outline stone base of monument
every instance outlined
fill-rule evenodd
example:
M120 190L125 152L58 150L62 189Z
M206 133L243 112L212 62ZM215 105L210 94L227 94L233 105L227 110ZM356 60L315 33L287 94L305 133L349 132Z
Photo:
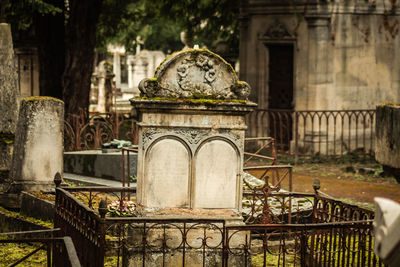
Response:
M14 194L12 193L18 194L22 192L23 191L38 191L45 190L54 189L54 183L52 180L51 182L45 181L32 181L26 180L24 181L13 181L10 185L7 191L7 193L9 193Z
M243 225L243 218L234 211L227 210L188 209L170 208L162 209L150 209L141 212L141 216L137 222L129 224L126 233L126 241L123 253L123 266L143 266L143 262L147 266L222 266L224 251L224 226ZM250 234L246 232L242 232L233 236L229 243L229 262L228 266L245 266L243 254L239 251L246 243L246 235Z
M103 153L102 150L92 150L80 151L64 152L63 163L64 161L64 172L106 179L121 181L122 170L121 169L122 165L121 162L122 158L121 151L120 149L116 152ZM137 153L130 153L129 160L130 175L136 177L137 173ZM128 163L128 158L125 153L125 177L127 177Z
M17 209L21 208L21 191L38 191L45 190L54 189L54 182L50 183L46 181L40 182L42 181L14 181L9 184L2 184L2 188L3 192L0 195L0 205L12 209Z
M2 193L0 193L0 206L10 209L19 209L21 205L21 201L20 194Z

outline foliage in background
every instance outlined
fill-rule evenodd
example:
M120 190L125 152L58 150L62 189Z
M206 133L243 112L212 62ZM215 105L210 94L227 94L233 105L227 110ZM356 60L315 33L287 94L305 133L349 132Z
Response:
M104 2L103 12L100 18L98 30L98 49L104 49L107 43L114 43L123 44L129 50L133 50L136 45L136 39L139 35L144 42L144 48L151 50L162 50L166 53L182 49L183 45L180 40L180 32L185 31L189 39L193 39L194 44L198 44L200 47L205 46L212 50L229 57L237 58L239 47L239 25L238 21L239 9L239 0L223 0L219 1L209 0L169 0L151 1L147 0L131 1L123 7L122 7L127 1L116 2L109 0Z
M135 49L138 36L144 41L143 47L152 50L162 50L167 53L182 49L183 45L180 41L180 32L185 31L188 37L201 47L206 46L232 63L238 58L239 42L239 28L238 24L239 0L161 0L157 1L147 0L92 0L88 1L70 0L15 0L0 2L1 15L5 9L5 18L12 26L14 41L19 41L22 46L33 46L37 48L39 60L39 84L40 94L63 99L65 103L65 114L77 114L81 109L87 110L89 103L89 95L91 79L95 57L94 50L105 53L107 44L114 43L125 45L129 52Z

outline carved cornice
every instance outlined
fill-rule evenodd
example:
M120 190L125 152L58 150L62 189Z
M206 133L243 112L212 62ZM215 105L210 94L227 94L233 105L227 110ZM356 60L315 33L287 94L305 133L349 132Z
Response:
M273 23L273 24L269 26L267 30L263 33L259 34L258 38L260 39L267 40L272 40L270 39L277 40L288 39L293 40L296 38L295 35L290 32L284 24L277 20Z

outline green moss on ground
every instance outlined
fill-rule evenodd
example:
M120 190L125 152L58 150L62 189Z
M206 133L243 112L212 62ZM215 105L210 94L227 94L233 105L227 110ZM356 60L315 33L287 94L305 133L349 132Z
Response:
M35 224L41 226L45 227L50 229L54 227L54 226L53 222L40 220L32 217L25 216L21 214L18 212L10 211L0 206L0 213L4 214L9 217L27 221Z
M11 243L4 243L0 245L0 266L9 266L28 254L41 246L40 243L33 244L19 243L21 244ZM26 266L30 267L43 266L47 263L47 254L45 250L41 250L36 253L17 266Z

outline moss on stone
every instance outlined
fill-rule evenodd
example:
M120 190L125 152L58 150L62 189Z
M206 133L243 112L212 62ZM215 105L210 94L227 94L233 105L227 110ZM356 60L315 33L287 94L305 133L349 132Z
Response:
M28 102L29 101L35 101L48 100L52 100L57 101L63 103L63 101L59 99L53 97L47 96L30 96L32 97L27 97L22 99L22 101Z
M380 104L377 106L381 106L381 107L385 106L389 106L400 107L400 104L395 103L391 102L384 102Z
M13 144L15 139L15 135L12 133L0 132L0 144Z
M223 99L203 98L177 98L159 97L155 97L151 98L145 96L138 98L133 98L139 100L168 101L172 101L185 103L202 104L210 104L215 105L221 103L231 103L246 104L250 102L246 100L232 99Z

